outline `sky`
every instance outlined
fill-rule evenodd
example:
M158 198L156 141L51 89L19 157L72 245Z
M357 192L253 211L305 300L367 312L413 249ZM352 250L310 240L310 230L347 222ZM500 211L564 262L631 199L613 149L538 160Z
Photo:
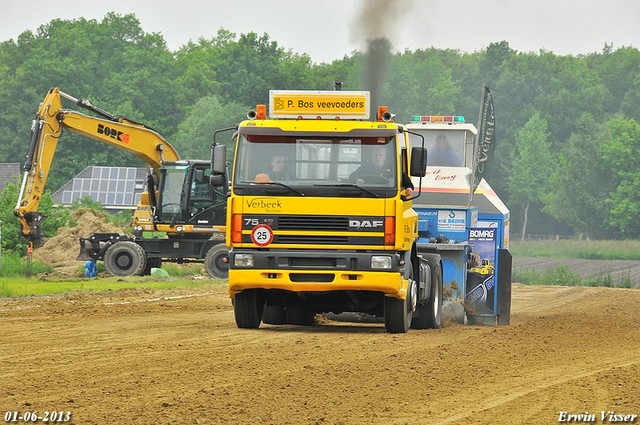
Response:
M316 64L341 59L357 50L364 51L367 38L387 37L396 51L424 49L431 47L469 52L480 51L494 42L507 41L512 49L521 52L551 51L559 55L574 55L601 52L606 43L616 48L627 46L640 48L640 0L320 0L261 0L255 1L223 0L62 0L0 0L0 42L15 39L25 30L36 31L38 27L56 18L71 20L81 18L101 20L107 12L135 14L145 32L162 34L169 48L175 51L188 42L213 38L221 27L238 35L252 32L266 34L282 48L299 54L307 53Z

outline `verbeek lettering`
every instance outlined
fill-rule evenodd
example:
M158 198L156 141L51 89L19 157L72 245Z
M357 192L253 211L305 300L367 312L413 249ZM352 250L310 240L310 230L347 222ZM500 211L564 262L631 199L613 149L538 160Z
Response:
M278 209L282 208L279 200L252 199L254 200L247 200L247 208L259 208Z

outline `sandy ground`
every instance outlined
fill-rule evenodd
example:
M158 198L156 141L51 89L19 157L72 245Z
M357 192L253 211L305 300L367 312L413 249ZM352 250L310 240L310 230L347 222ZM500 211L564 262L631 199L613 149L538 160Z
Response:
M592 413L601 424L601 411L640 416L640 290L574 287L530 287L514 284L511 326L489 327L449 324L440 330L412 331L401 335L386 334L382 324L338 323L322 318L312 327L262 325L258 330L237 330L224 284L161 292L131 291L0 300L0 412L72 412L69 423L82 424L263 424L555 424L564 415Z

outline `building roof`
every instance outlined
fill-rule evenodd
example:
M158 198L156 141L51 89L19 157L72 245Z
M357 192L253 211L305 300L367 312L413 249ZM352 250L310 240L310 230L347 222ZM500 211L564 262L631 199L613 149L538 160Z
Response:
M15 179L18 180L20 173L20 163L0 163L0 191L4 190L5 185Z

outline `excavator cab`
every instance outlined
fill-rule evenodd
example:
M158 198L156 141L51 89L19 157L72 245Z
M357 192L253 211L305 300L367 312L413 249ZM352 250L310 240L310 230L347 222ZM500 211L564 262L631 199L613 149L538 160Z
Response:
M210 184L211 166L208 161L179 161L165 164L161 170L162 176L155 219L156 225L165 224L172 226L191 224L195 227L209 227L213 225L223 225L225 221L225 215L226 197L224 193L220 193Z

